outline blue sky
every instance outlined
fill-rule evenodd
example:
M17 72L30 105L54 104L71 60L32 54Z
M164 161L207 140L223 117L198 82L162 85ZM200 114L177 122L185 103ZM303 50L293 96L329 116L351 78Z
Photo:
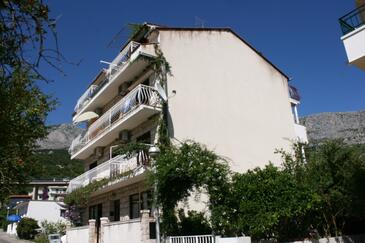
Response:
M354 1L322 0L295 1L291 0L272 0L262 1L252 0L200 1L196 0L172 1L145 0L133 1L95 1L48 0L52 17L58 17L57 27L61 52L72 62L81 62L78 66L63 64L65 76L48 67L43 69L46 76L54 80L52 84L42 84L43 90L59 99L59 106L48 116L47 124L71 123L71 115L77 100L101 68L100 60L113 60L127 35L127 30L123 31L112 46L107 46L114 36L129 23L151 22L171 26L194 26L198 23L197 19L203 19L205 27L230 27L261 52L289 76L294 79L290 82L299 89L302 96L302 104L299 111L301 115L332 111L351 111L365 109L365 72L346 64L346 54L340 38L341 32L337 19L354 8Z

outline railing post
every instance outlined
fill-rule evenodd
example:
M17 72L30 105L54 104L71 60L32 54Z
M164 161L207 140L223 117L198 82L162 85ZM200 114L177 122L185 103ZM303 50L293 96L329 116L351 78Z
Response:
M109 121L108 126L112 125L111 124L111 118L112 110L109 110Z

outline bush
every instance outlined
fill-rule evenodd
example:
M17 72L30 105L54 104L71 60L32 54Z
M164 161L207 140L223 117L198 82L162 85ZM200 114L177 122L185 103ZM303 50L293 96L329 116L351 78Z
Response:
M2 221L1 223L1 227L4 232L8 231L7 230L7 227L9 223L6 221Z
M43 229L45 233L45 234L49 235L50 234L56 234L65 235L66 233L66 223L59 221L55 223L51 222L49 222L46 220L41 222L41 226Z
M40 234L35 237L35 243L49 243L49 241L47 235L43 233Z
M20 222L18 223L17 230L18 237L21 239L25 239L29 240L34 239L35 235L37 234L36 229L39 228L37 221L31 218L25 218L27 217L23 218L22 218Z

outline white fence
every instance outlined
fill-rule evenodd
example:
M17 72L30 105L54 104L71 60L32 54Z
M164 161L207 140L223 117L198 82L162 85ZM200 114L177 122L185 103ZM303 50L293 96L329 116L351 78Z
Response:
M249 237L237 237L221 238L220 236L206 235L197 235L193 236L176 236L168 237L168 242L171 243L251 243L251 238Z
M211 235L197 235L195 236L173 236L168 238L169 243L215 243L215 237Z
M78 227L72 228L67 230L66 234L67 240L68 243L88 243L89 241L89 226L86 226L82 227Z
M106 242L104 243L111 242L109 243L116 242L141 243L141 224L140 220L137 220L133 222L129 221L125 222L110 223L103 226L103 237L102 242Z
M128 113L141 105L147 105L152 106L157 105L159 100L158 95L154 88L149 86L139 84L136 88L131 91L111 108L92 124L91 124L86 133L83 137L78 137L73 140L71 145L69 151L72 155L76 153L88 143L100 135L104 132L109 130L112 126L115 123L124 117Z

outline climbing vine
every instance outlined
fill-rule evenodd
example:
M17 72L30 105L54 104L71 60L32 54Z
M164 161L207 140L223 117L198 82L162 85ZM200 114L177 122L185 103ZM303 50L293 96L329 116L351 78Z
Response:
M228 189L228 184L230 176L230 171L227 162L208 149L197 143L192 141L187 141L178 146L166 146L156 160L156 171L152 176L153 181L158 180L158 187L157 191L160 205L162 206L162 212L163 232L170 235L175 233L177 225L176 208L179 202L187 198L195 188L202 188L209 194L209 207L211 211L211 221L213 230L219 231L222 212L224 211L223 205L224 197Z

